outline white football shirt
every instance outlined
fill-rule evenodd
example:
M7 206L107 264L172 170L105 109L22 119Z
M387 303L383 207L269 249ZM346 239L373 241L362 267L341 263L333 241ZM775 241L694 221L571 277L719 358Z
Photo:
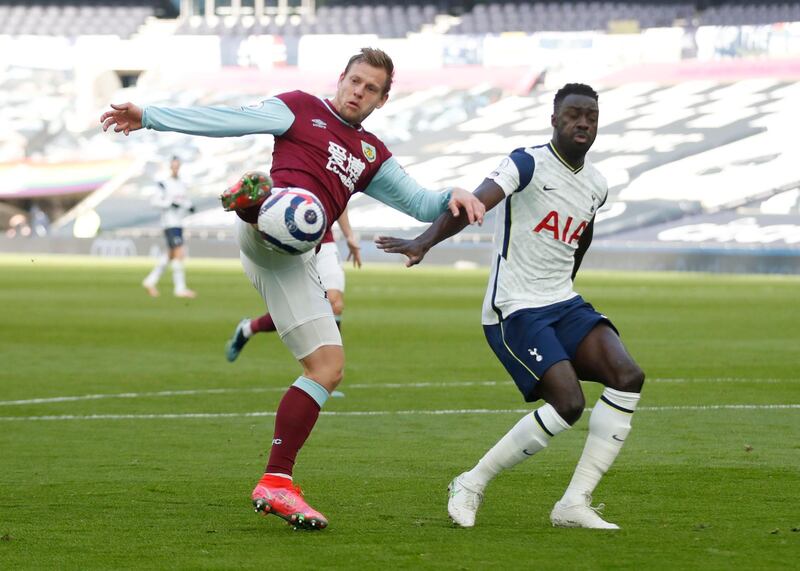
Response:
M574 169L560 157L552 144L516 149L487 177L501 187L507 197L496 207L498 212L494 240L495 254L482 312L482 324L495 324L519 309L542 307L567 300L575 296L571 277L574 264L574 255L581 235L607 198L608 188L605 178L587 160L582 167Z
M182 228L184 219L190 212L192 205L187 188L182 180L170 176L161 180L157 184L157 190L152 200L152 204L162 209L161 222L163 228Z

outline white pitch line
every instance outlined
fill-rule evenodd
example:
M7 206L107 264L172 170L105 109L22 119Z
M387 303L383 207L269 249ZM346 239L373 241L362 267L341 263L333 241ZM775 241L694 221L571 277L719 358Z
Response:
M725 377L720 377L716 378L662 378L646 379L645 384L650 383L716 383L729 383L733 384L738 383L767 384L794 383L799 382L800 379L794 378L778 379L780 378L747 378Z
M134 392L51 397L18 400L0 401L0 406L13 406L114 399L158 398L162 397L225 394L285 392L288 387L232 388L171 390L148 392ZM499 381L431 382L403 383L351 384L346 384L341 387L347 390L354 389L388 389L439 388L510 385L511 381ZM660 378L648 379L646 383L741 383L764 384L794 383L800 380L792 378L786 379L767 378L763 379L733 378Z
M108 399L128 399L177 396L189 396L207 394L263 393L274 392L285 392L289 386L281 387L237 388L171 390L151 392L135 392L104 394L96 394L4 401L0 401L0 406L11 406L97 400ZM352 389L364 389L379 388L384 389L445 387L494 386L502 383L494 381L478 381L468 382L430 382L408 383L360 384L348 384L343 388Z
M18 417L8 416L0 417L0 421L47 421L70 420L164 420L240 418L274 417L276 413L265 411L239 413L184 413L150 414L109 414L75 415L23 416ZM418 415L423 416L509 414L521 414L530 413L531 409L444 409L440 410L359 411L340 411L320 412L322 416L343 417L396 416L405 416ZM695 411L745 410L800 410L800 403L796 404L762 404L679 405L669 406L639 407L636 412ZM585 410L591 411L592 407Z

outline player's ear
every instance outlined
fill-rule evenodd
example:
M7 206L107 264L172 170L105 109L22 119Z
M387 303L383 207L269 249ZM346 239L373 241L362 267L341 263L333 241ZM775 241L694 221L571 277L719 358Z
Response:
M552 114L551 115L551 126L554 128L558 127L557 126L557 116L555 112Z
M384 106L388 99L389 95L388 93L385 93L382 97L380 101L376 106L376 108L380 109Z

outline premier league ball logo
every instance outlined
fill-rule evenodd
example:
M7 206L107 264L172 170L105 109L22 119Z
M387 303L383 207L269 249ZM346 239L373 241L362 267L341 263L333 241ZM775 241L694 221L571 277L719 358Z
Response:
M314 248L321 240L327 227L325 211L321 203L314 194L302 189L290 188L276 191L262 204L258 218L258 228L268 247L277 252L289 254L301 254Z

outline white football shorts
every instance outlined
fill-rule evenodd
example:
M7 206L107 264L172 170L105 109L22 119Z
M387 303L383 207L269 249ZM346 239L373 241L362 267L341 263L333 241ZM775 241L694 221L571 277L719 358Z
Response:
M326 290L332 289L344 292L345 288L345 276L336 242L328 242L321 244L319 252L315 255L317 259L316 264L322 283Z
M302 359L320 347L326 345L342 345L342 340L316 266L316 256L313 250L301 255L291 255L274 252L266 248L260 235L251 225L237 218L236 235L240 250L240 258L245 272L266 303L281 339L297 359Z

